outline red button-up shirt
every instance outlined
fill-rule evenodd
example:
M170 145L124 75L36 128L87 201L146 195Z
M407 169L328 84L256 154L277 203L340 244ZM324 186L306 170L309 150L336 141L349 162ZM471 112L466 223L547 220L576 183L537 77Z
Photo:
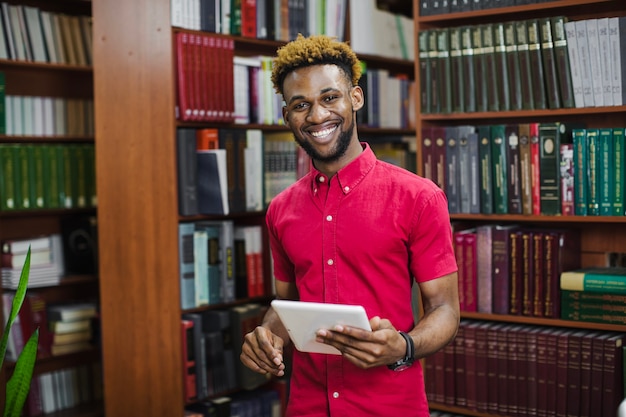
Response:
M276 279L296 283L302 301L364 305L369 317L378 316L389 319L398 330L409 331L414 325L411 301L412 280L423 282L455 272L457 268L454 256L450 223L445 194L434 183L393 165L378 160L367 144L363 144L365 151L330 180L316 169L273 199L266 213ZM367 370L359 369L340 356L294 352L288 411L287 416L331 416L342 417L382 416L425 417L429 415L420 362L403 372L394 372L383 366Z

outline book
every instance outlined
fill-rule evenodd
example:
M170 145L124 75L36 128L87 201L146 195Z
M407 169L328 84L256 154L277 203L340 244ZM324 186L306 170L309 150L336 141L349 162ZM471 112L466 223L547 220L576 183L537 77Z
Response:
M482 25L473 25L471 28L472 42L471 44L474 56L474 72L476 88L475 95L476 93L476 111L483 112L488 111L489 104L488 91L491 86L492 88L487 70L487 60L485 47L483 43L483 30Z
M199 313L186 313L182 315L182 319L194 323L190 327L191 337L187 342L193 344L193 349L195 361L196 395L199 398L206 398L209 394L209 388L208 373L206 359L206 349L205 340L203 336L203 329L202 315Z
M65 321L61 321L49 320L49 327L50 331L56 334L59 334L76 332L91 328L91 319L80 319L82 320Z
M475 128L478 136L478 147L480 176L480 212L483 214L492 214L494 210L493 203L493 178L492 165L491 134L489 125L480 125Z
M505 133L505 125L491 125L490 128L492 162L493 192L494 214L508 214L508 203L509 199L508 192L508 185L509 179L507 157L507 143Z
M465 108L465 81L464 68L465 64L463 55L462 42L462 27L455 27L449 29L449 42L450 46L449 51L451 79L451 102L452 100L451 109L452 112L463 112Z
M179 214L183 216L189 216L198 214L198 191L197 186L198 176L196 151L197 133L196 129L186 128L179 128L176 132L177 177L178 183L178 198Z
M506 47L506 54L508 74L508 84L510 92L509 101L510 105L509 110L522 110L522 98L523 96L521 74L519 60L519 55L517 43L517 35L515 27L515 22L510 21L504 23L504 44Z
M195 224L190 222L185 223L179 223L178 227L179 269L179 274L181 301L181 309L189 309L195 307L195 263L194 259L195 255L194 248L194 238Z
M196 223L198 227L204 228L207 227L216 227L219 231L219 266L221 279L220 282L220 302L231 302L235 300L235 278L236 274L235 270L236 266L234 252L234 224L233 220L216 220L214 221L200 221Z
M511 291L510 284L510 264L509 259L511 251L510 240L510 234L517 229L517 225L495 225L492 231L492 242L493 270L492 274L493 286L493 313L498 314L509 314L510 310L510 295Z
M495 22L493 26L494 45L495 51L494 55L496 68L495 77L499 95L498 98L499 110L503 111L511 109L511 96L513 87L510 86L509 75L509 66L507 58L507 46L505 40L504 22Z
M241 129L220 128L219 131L219 147L226 150L226 166L227 190L229 211L234 213L246 211L246 200L245 151L247 144L247 134L245 130Z
M526 21L528 41L528 52L530 64L530 73L533 103L533 109L545 109L548 107L545 84L544 68L543 64L542 55L540 31L539 23L538 19L530 19Z
M626 139L625 128L613 128L613 152L609 154L613 157L614 174L613 203L613 209L611 215L620 216L626 214L626 202L625 198L626 186L626 165L622 158L626 149Z
M507 171L507 182L506 186L508 189L507 193L508 197L507 204L508 205L507 212L511 214L522 214L521 175L520 148L518 124L509 124L505 126L506 162L508 166Z
M203 316L203 330L205 334L214 334L212 341L220 341L212 344L215 349L214 355L216 362L211 366L220 366L221 373L216 373L214 383L221 388L215 390L218 392L223 392L237 388L237 382L236 377L237 371L235 361L239 359L234 357L234 348L231 330L231 313L227 310L209 310L201 313Z
M528 34L527 23L525 20L521 20L513 22L516 35L518 59L520 80L521 102L522 109L534 109L534 94L536 90L533 88L531 63L530 42Z
M82 303L53 304L48 306L47 315L49 320L54 321L73 321L95 318L98 314L96 302L80 302Z
M559 89L558 70L555 57L552 27L552 21L548 18L542 18L539 20L540 26L540 35L542 51L542 56L544 69L544 73L547 96L548 107L552 109L562 108L561 96Z
M482 43L484 55L484 73L486 78L486 74L498 74L496 63L494 35L492 24L484 24L479 27L481 27ZM487 89L487 111L498 111L500 106L499 103L500 90L504 87L496 82L497 83L490 84Z
M445 141L446 145L445 150L445 159L446 163L445 170L445 177L446 179L445 190L448 201L448 209L451 214L459 213L461 212L460 201L460 175L459 171L460 165L459 161L460 157L459 152L459 128L454 126L447 126L445 129Z
M450 41L449 32L447 28L436 29L438 58L437 56L437 61L438 75L437 75L439 91L438 95L439 99L439 112L443 114L452 112L452 86L450 56Z
M573 143L564 143L560 145L560 165L559 176L561 191L561 214L565 216L568 215L574 215L575 211L575 198L574 194L575 190L574 183L574 179L575 171L574 166ZM613 202L609 203L611 207Z
M560 286L561 290L597 292L616 294L626 294L626 268L607 268L588 268L575 270L563 271L560 275Z
M570 68L571 66L567 42L568 42L565 30L565 25L567 18L563 16L555 16L551 18L551 23L553 46L554 61L558 80L559 94L562 108L571 108L575 107L575 102L573 88L573 83Z
M215 150L196 151L197 169L197 176L198 180L197 185L198 211L202 214L211 214L226 215L230 213L228 193L228 178L227 155L225 149L213 149Z
M606 216L613 214L614 195L615 185L615 167L613 163L615 159L613 132L613 128L600 128L598 134L598 153L597 158L598 164L597 179L599 199L599 215Z
M572 81L572 90L574 101L574 106L577 108L581 108L585 106L583 91L581 68L581 64L579 54L579 50L577 42L576 26L576 22L568 21L564 23L565 35L567 43L567 53L569 61L569 65L570 77Z
M492 270L493 266L492 245L492 237L493 225L481 225L476 228L476 246L477 254L476 263L477 285L477 311L484 313L492 313L493 309L493 279Z
M522 214L532 214L532 167L531 148L530 125L526 123L521 123L518 125L519 143L520 182L521 204Z
M585 129L580 128L573 130L574 162L576 168L574 175L574 196L575 200L574 211L575 215L588 215L588 167L589 163L588 156L588 151L587 134Z

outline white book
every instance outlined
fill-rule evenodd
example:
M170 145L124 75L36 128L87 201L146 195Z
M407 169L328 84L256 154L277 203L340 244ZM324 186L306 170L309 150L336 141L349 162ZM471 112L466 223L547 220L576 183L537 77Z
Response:
M609 37L609 22L607 17L597 19L597 30L599 46L598 51L599 53L600 71L602 87L603 105L608 106L613 105L612 76L612 64L611 49Z
M5 34L7 30L5 26L5 22L4 19L0 18L0 59L10 59L9 51L8 46L8 39L6 34Z
M183 24L183 4L184 0L170 0L171 12L171 26L180 28L184 27Z
M53 412L57 410L55 403L54 394L54 387L52 379L52 374L48 372L39 376L40 380L41 393L42 403L43 412L47 414Z
M1 3L2 11L2 16L4 31L6 35L8 59L17 59L17 53L14 40L12 26L10 18L10 14L9 5L5 2Z
M29 41L31 48L33 62L48 62L44 38L39 13L40 15L40 10L38 8L29 6L23 6L24 20Z
M22 6L18 5L9 5L8 8L10 25L13 37L15 49L15 59L20 60L27 60L31 53L27 52L27 43L21 25L22 17L21 19L22 14L21 10Z
M54 135L54 98L50 97L42 97L43 107L43 121L44 119L43 128L43 136L50 136Z
M380 25L376 20L376 0L350 0L350 34L351 46L354 51L359 54L377 54L377 38L382 37L382 32L375 30Z
M246 132L246 147L244 151L244 161L246 200L246 211L261 211L263 208L263 132L259 129L248 129Z
M44 97L32 97L33 115L33 135L38 136L44 136L44 126L45 122L44 113Z
M62 98L54 98L54 124L55 128L54 133L58 136L62 136L67 134L66 112L66 99Z
M585 107L584 102L582 81L581 66L579 58L579 54L576 36L576 23L573 21L567 21L564 25L569 57L570 67L570 72L572 83L574 97L575 107L580 108Z
M5 98L5 120L6 124L5 129L7 135L14 135L14 129L15 131L14 122L14 114L13 116L14 108L14 96L7 95Z
M594 96L593 92L589 46L587 38L587 25L586 20L575 21L576 25L576 42L578 47L580 67L581 79L583 88L584 106L587 107L591 107L595 106Z
M217 16L220 16L220 33L228 35L230 34L231 16L231 0L217 0L221 2L220 7L220 14ZM269 1L275 1L271 0Z
M59 63L56 45L54 37L53 25L52 20L52 16L51 12L45 11L41 11L40 15L43 37L48 57L48 61L51 63Z
M62 30L62 19L60 13L50 13L50 20L55 48L57 56L57 62L60 63L66 64L70 63L68 59L69 59L66 53L63 39Z
M195 306L197 307L209 304L209 289L208 266L208 233L206 230L196 229L193 234L194 244L194 280Z
M609 35L609 40L611 59L610 65L611 67L611 89L613 101L613 105L624 105L622 91L624 87L622 84L622 67L621 62L622 54L622 50L626 49L626 45L620 45L619 17L612 17L608 19Z
M598 33L598 19L589 19L585 21L586 23L588 48L589 52L589 57L591 81L593 98L595 107L604 106L604 101L601 68L602 64L601 62L600 47Z
M34 97L28 96L22 96L22 124L23 122L22 131L22 135L32 136L35 130L34 125Z
M13 134L18 135L24 135L24 121L23 117L24 113L23 108L24 96L14 96L12 101L13 107Z

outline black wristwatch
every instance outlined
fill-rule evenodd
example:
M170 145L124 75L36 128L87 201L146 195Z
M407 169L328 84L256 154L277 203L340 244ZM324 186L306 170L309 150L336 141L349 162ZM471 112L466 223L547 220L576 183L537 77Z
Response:
M394 363L386 366L391 370L396 371L401 371L411 367L415 360L415 348L413 339L405 332L399 331L400 335L405 339L406 343L406 350L405 357Z

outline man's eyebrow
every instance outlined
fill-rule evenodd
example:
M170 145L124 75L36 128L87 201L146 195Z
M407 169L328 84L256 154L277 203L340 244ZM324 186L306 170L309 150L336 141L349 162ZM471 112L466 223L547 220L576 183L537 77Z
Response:
M325 88L320 91L320 95L327 94L325 93L336 91L340 91L339 89L332 87L327 87L329 88ZM292 103L294 101L298 100L305 99L305 96L303 95L295 95L289 100L288 104Z

